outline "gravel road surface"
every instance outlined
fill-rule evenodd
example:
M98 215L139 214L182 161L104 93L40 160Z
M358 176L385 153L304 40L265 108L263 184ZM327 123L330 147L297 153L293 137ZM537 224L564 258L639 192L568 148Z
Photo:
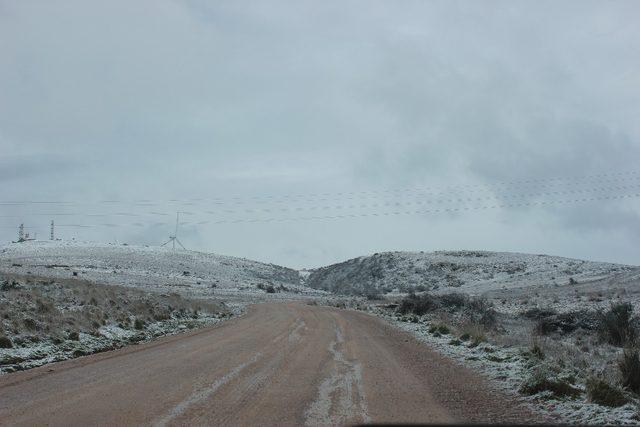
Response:
M478 375L444 357L378 318L359 312L295 303L273 303L252 306L246 315L212 327L164 338L148 343L41 367L0 377L0 424L5 425L263 425L267 426L308 425L344 425L376 422L446 423L455 422L490 423L525 423L539 421L528 409L493 389Z

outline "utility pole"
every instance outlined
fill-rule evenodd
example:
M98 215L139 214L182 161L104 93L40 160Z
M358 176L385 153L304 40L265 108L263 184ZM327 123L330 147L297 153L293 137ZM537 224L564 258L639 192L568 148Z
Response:
M176 221L174 234L169 236L169 240L160 246L164 246L170 242L172 243L172 249L175 250L176 241L182 248L182 249L186 250L186 249L179 240L177 236L179 223L179 212L178 210L176 217Z
M54 220L51 220L50 227L50 240L55 240L54 231Z

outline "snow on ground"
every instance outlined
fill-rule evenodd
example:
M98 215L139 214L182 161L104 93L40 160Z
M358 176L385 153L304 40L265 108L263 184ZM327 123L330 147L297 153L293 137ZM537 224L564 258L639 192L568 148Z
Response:
M332 305L372 310L444 354L477 370L492 380L496 387L514 395L560 422L579 424L638 424L638 399L618 408L609 408L586 402L583 377L575 385L582 390L579 398L551 398L542 393L532 396L519 396L518 389L533 367L526 349L531 343L533 321L524 319L523 312L552 309L556 313L594 312L608 309L613 303L630 302L638 313L640 306L640 268L541 255L473 251L399 252L376 254L313 270L295 270L238 258L188 251L174 251L166 248L72 242L35 241L0 246L0 272L11 277L56 278L74 282L123 285L165 295L173 293L210 300L224 300L226 309L235 314L242 314L247 304L272 299L310 298ZM392 302L411 291L445 294L455 292L486 298L502 320L505 330L494 341L472 345L449 334L435 335L427 330L432 320L402 321L388 310L374 309L363 298L338 296L327 291L350 295L366 295L374 299L383 293ZM193 321L187 325L172 317L167 323L147 323L148 336L140 338L140 332L114 324L104 325L89 334L81 333L78 340L66 340L56 347L47 339L0 351L0 357L21 368L97 351L116 345L195 327ZM591 375L592 371L611 373L621 350L601 345L595 337L581 337L579 332L536 338L546 340L547 364L561 359L583 364L580 375Z
M613 300L622 299L640 303L640 267L616 264L586 261L560 257L542 255L477 251L440 251L431 253L419 252L389 252L356 258L337 264L312 270L305 282L310 287L348 295L386 295L390 297L399 297L411 291L426 291L437 294L459 292L477 296L484 296L496 302L496 310L507 313L516 313L530 306L540 304L561 311L571 311L585 305L608 306Z
M389 252L360 257L337 264L312 270L308 282L311 287L339 291L343 290L349 293L350 287L357 286L388 292L394 291L405 292L412 289L435 291L439 290L448 291L452 288L475 295L505 288L522 288L541 283L564 285L572 278L577 281L592 280L608 276L613 273L631 270L635 267L615 264L585 261L555 256L477 251L440 251L431 253L421 252Z
M176 294L149 293L135 288L104 284L95 284L85 281L70 279L5 278L0 273L0 368L0 372L11 372L70 358L112 349L185 330L214 324L233 315L241 314L244 307L238 304L232 306L210 299L189 299Z
M272 299L319 295L324 293L302 285L298 271L287 268L240 258L160 247L66 241L29 241L0 246L0 272L17 275L27 275L51 278L64 278L75 277L97 283L124 285L156 292L177 292L185 296L204 297L213 297L231 300L257 301L268 297ZM274 292L268 293L259 287L273 286Z
M632 402L617 408L611 408L587 402L584 396L576 399L567 398L561 399L551 399L543 394L532 396L522 396L518 392L524 378L528 375L530 368L530 359L520 350L510 347L500 347L486 343L482 343L476 346L468 342L461 341L448 334L438 336L428 332L429 323L416 323L401 321L397 317L378 312L376 314L384 317L396 326L411 333L421 341L445 355L479 372L489 379L495 388L499 389L517 398L534 409L551 416L559 423L565 423L581 425L637 425L639 421L638 416L638 402Z
M13 372L73 358L119 348L128 345L147 341L162 336L171 335L192 329L216 324L226 318L204 314L197 318L188 320L175 318L146 325L144 330L140 331L130 328L125 329L114 325L103 326L99 328L95 334L79 333L77 340L66 340L62 342L56 342L49 340L26 344L20 347L8 348L0 348L0 374Z
M234 257L158 247L67 241L29 241L0 246L0 307L5 313L1 321L0 338L11 340L11 348L0 348L0 372L10 372L83 355L107 350L196 327L213 324L230 315L241 315L249 304L265 301L324 296L326 292L307 288L297 270ZM226 313L223 317L187 307L206 307L210 304L223 306ZM182 307L180 312L167 314L167 306L170 311ZM137 320L144 319L143 326L134 327ZM122 317L129 309L131 314ZM179 295L188 299L180 301Z

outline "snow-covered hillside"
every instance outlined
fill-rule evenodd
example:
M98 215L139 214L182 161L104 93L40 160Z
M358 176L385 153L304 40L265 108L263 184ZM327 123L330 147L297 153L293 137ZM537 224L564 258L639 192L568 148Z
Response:
M192 296L266 296L270 286L274 291L267 296L278 298L298 294L318 293L300 284L300 276L296 270L234 257L157 247L60 241L29 241L0 246L0 272L8 274L30 275L57 278L75 277L99 283L132 286L152 291L175 292Z
M389 252L360 257L312 271L305 283L311 287L346 294L362 294L417 291L448 292L462 292L478 295L493 291L524 289L530 289L545 285L553 287L599 280L622 273L640 272L637 267L606 263L592 262L552 256L511 253L502 253L478 251L442 251L433 253L415 252Z
M547 299L545 305L561 305L567 302L580 303L575 297L576 291L596 302L590 293L598 293L603 302L608 302L606 289L635 293L640 287L640 267L593 262L552 256L478 251L394 252L375 254L312 270L297 271L289 268L233 257L158 247L55 241L31 241L0 246L0 273L55 278L75 277L98 283L124 285L162 292L178 292L186 296L249 300L255 297L288 298L294 295L307 296L324 294L328 291L348 295L391 294L408 292L412 290L438 293L455 292L489 296L497 300L506 300L505 308L521 303L523 297L534 299L538 293Z

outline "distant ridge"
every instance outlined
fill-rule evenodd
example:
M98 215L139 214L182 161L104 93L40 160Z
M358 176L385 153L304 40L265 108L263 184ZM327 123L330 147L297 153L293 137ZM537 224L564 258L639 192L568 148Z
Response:
M347 295L368 295L395 292L424 291L452 291L459 290L474 294L505 287L525 287L531 284L540 284L544 283L561 285L569 283L570 278L577 280L593 280L617 272L634 269L635 267L617 264L593 262L553 256L513 253L478 251L439 251L430 253L422 252L386 252L352 259L332 265L311 270L305 283L310 287Z

